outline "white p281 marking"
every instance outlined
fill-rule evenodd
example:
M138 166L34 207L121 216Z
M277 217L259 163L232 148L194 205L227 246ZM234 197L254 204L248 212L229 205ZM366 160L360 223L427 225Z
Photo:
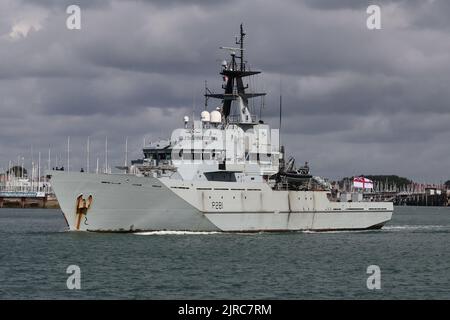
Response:
M213 201L211 204L212 208L218 210L222 210L223 208L223 202L221 201Z

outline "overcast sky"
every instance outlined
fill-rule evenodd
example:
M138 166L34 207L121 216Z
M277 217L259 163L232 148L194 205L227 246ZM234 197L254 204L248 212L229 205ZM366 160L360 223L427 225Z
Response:
M263 115L266 121L278 127L278 103L281 79L283 86L283 118L282 139L288 153L295 156L298 163L309 160L313 174L333 178L363 174L396 174L420 181L438 182L450 179L450 0L369 1L381 7L382 30L368 30L366 26L368 1L356 0L212 1L76 0L0 0L0 169L21 155L29 163L41 151L44 163L51 145L53 167L57 154L65 164L67 135L71 137L71 165L75 171L85 166L86 137L91 136L91 163L104 162L104 139L108 135L109 163L120 165L124 162L125 136L129 137L130 158L140 157L144 137L149 140L170 136L171 130L182 125L183 115L191 115L194 101L196 114L203 110L203 81L208 80L212 89L220 89L219 67L226 54L217 48L233 44L242 21L246 29L247 58L252 68L264 71L253 83L256 90L268 92ZM82 11L81 30L66 29L67 5L78 4Z

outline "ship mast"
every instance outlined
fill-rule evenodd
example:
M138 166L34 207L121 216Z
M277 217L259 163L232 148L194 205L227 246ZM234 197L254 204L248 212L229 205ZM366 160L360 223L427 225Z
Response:
M243 71L245 70L244 57L244 40L245 34L243 30L243 25L241 22L240 27L240 41L235 41L237 42L235 43L240 45L240 70Z
M222 49L230 51L231 62L222 64L223 70L219 73L223 76L225 83L223 87L225 93L221 94L212 93L206 87L205 97L206 99L211 98L221 99L223 104L222 109L223 119L225 123L235 122L243 124L245 123L250 124L254 122L248 108L248 99L266 95L266 93L245 93L249 85L244 86L243 82L243 78L261 73L260 71L252 71L246 70L246 63L244 59L244 40L245 34L242 23L240 26L240 39L235 41L239 46L238 48L234 47L219 47ZM237 121L234 119L230 119L232 101L238 101L240 108L240 117ZM236 62L236 59L239 59L239 66ZM239 51L239 55L235 56L237 51Z

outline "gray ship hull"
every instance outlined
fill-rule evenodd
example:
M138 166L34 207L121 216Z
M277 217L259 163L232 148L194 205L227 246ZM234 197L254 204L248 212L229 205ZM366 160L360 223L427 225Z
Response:
M380 228L391 219L393 208L392 203L358 202L350 203L329 202L325 192L313 191L274 191L266 183L206 182L185 181L166 178L140 177L132 175L73 173L51 171L53 187L70 230L77 231L118 232L157 231L162 230L185 231L215 231L238 232L275 231L299 231L303 230L320 231L343 230L360 230Z

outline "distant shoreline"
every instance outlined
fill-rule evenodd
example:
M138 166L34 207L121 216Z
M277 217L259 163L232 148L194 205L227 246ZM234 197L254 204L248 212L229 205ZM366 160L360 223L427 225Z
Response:
M3 208L33 209L33 208L40 209L60 209L59 202L55 199L47 200L44 207L41 202L39 202L31 200L27 200L24 205L23 207L20 199L4 199L3 202L2 206L0 209Z

